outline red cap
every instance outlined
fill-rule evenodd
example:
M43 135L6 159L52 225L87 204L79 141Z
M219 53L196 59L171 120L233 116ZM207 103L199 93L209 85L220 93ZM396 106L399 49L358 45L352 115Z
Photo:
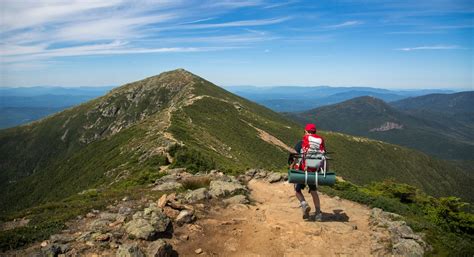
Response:
M308 124L305 126L305 130L309 132L313 131L316 132L316 125L314 124Z

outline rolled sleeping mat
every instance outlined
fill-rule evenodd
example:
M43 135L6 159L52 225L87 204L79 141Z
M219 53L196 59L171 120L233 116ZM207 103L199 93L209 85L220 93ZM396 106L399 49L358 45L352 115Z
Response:
M332 186L335 184L336 178L336 174L332 172L326 172L326 174L320 173L316 174L316 172L307 172L307 176L304 171L298 170L294 170L290 169L289 171L288 169L288 182L291 183L300 184L317 185L323 185ZM318 182L316 183L316 176Z

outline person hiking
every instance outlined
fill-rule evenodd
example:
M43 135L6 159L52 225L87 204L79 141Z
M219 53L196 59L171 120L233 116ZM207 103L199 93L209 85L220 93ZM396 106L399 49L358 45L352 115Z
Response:
M300 155L295 158L289 157L289 163L291 160L290 168L302 170L306 170L309 172L317 172L319 167L313 167L307 166L308 156L312 154L325 154L325 147L323 138L316 134L316 124L307 124L305 127L303 139L295 145L295 152ZM294 186L296 198L300 201L300 206L302 209L303 215L303 219L309 219L309 214L311 209L309 205L305 200L305 198L301 191L307 186L304 184L295 184ZM315 215L314 219L317 221L322 221L322 216L319 197L316 185L308 185L309 189L309 193L311 194L315 208Z

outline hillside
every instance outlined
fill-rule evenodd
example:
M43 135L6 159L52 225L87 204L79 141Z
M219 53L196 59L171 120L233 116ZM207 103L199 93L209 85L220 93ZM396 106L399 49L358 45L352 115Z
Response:
M391 105L399 109L406 110L431 111L440 113L451 114L455 115L456 114L474 113L474 91L466 91L464 92L455 93L451 94L430 94L422 96L408 98L391 103Z
M416 149L443 159L449 159L470 160L474 159L474 143L473 128L453 117L455 115L446 116L442 119L420 114L408 112L395 108L381 100L370 97L358 97L338 104L321 107L300 113L289 114L287 115L302 123L308 122L314 119L321 129L335 131L384 141ZM472 117L468 115L456 112L461 117Z
M194 172L216 168L237 173L253 166L284 171L286 164L288 145L293 145L302 135L300 126L261 106L234 95L191 73L180 69L162 74L116 88L104 96L30 124L0 131L0 210L7 212L71 196L88 189L112 190L117 194L125 190L152 182L157 176L161 166L171 163L172 167L186 167ZM327 139L327 146L338 154L331 166L340 175L356 183L363 184L390 178L417 186L434 195L456 195L472 202L471 178L450 164L432 159L425 155L415 151L392 145L335 133L322 133Z

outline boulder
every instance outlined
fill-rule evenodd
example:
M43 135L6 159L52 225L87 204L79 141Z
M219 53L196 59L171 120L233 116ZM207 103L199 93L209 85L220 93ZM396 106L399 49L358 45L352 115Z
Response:
M246 171L245 174L247 176L253 178L257 172L259 170L255 169L250 169Z
M127 233L141 239L148 240L153 240L158 234L163 233L167 231L170 223L170 219L163 213L161 209L156 206L156 204L150 204L150 207L144 209L143 211L135 213L131 221L125 224L125 229Z
M245 195L236 195L234 196L224 200L224 203L229 204L248 204L249 202L249 201Z
M134 244L126 244L120 245L117 251L116 256L119 257L145 257L144 253L139 248L137 243L132 243Z
M73 235L65 234L55 234L50 236L50 242L53 243L64 244L68 243L72 241L74 241L75 237Z
M373 208L370 213L369 223L372 227L373 230L377 231L381 229L388 231L389 236L388 240L392 246L392 254L398 256L423 256L425 247L429 249L429 246L423 241L421 236L417 235L406 223L400 215L394 213L386 212L378 208ZM382 242L383 240L376 239L378 243Z
M167 194L163 194L160 198L157 203L159 208L161 208L165 207L168 201L167 196Z
M181 226L187 223L189 223L193 222L196 218L194 215L194 211L188 210L182 210L176 218L176 221L177 225Z
M166 182L158 185L153 188L152 187L152 191L174 191L179 189L183 187L182 184L174 181L169 181L171 182Z
M103 219L97 219L93 221L88 225L89 230L97 232L104 232L104 233L109 231L112 229L108 226L111 222L111 221Z
M43 256L52 257L58 256L58 255L62 253L61 250L61 249L58 245L52 244L51 244L46 247L42 249L43 255Z
M185 198L186 201L190 203L193 203L204 200L209 199L210 197L208 190L205 188L200 188L198 189L197 189L187 193L184 198Z
M282 175L279 173L273 172L267 175L266 179L269 183L273 183L278 182L282 180Z
M177 218L180 212L179 210L176 210L170 207L165 207L163 210L164 214L170 218L174 220Z
M423 256L424 254L424 250L416 241L409 239L401 239L397 244L393 245L393 249L392 252L394 255L401 256L407 256L414 257Z
M181 173L186 172L186 168L176 168L172 169L168 169L166 172L166 173L171 175L173 174L177 174Z
M209 193L212 197L216 198L228 196L231 196L239 194L244 194L248 191L247 190L243 185L237 182L214 181L213 181L212 182L211 180Z
M254 176L255 179L261 179L265 178L268 174L268 172L264 170L258 170Z
M173 255L173 251L172 246L163 240L159 239L149 244L146 253L148 257L170 257Z

